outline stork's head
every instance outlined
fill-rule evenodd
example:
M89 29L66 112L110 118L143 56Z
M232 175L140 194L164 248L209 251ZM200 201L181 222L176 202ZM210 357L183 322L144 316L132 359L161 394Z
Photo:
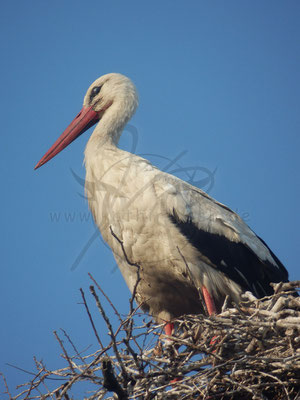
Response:
M125 76L117 73L111 73L102 76L93 82L89 88L84 98L83 107L87 108L90 107L101 115L113 104L116 104L125 111L132 115L137 106L138 99L136 89L131 80Z
M42 158L34 168L37 169L51 159L66 147L80 135L100 120L106 115L114 116L118 126L122 126L128 121L135 111L138 104L138 97L136 89L131 80L123 75L116 73L110 73L103 76L94 81L88 90L84 98L83 108L53 145Z

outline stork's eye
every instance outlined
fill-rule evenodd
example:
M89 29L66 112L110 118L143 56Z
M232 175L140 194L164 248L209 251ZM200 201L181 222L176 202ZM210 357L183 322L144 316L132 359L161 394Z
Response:
M91 91L90 97L90 101L100 92L101 88L101 86L97 86L99 87L94 87Z

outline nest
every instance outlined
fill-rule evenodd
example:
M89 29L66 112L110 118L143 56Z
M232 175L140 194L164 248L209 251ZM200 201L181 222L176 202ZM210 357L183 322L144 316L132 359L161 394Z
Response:
M131 299L129 316L122 318L112 304L117 323L111 323L100 300L105 294L91 276L95 285L90 287L90 291L107 326L110 343L104 347L86 301L84 292L81 290L83 301L99 346L95 353L86 355L78 351L70 337L63 330L64 340L54 331L55 336L62 350L63 367L55 370L48 370L44 364L35 360L37 370L32 380L19 386L19 394L12 396L4 378L7 396L11 399L79 399L76 387L81 384L85 399L237 399L241 400L252 399L300 399L300 297L295 296L295 292L300 286L300 281L285 283L273 284L275 294L258 300L248 293L244 294L244 301L237 308L228 308L225 301L221 314L215 316L191 315L185 316L175 322L175 331L173 337L168 337L163 334L163 326L138 318L139 309L133 309L133 299Z

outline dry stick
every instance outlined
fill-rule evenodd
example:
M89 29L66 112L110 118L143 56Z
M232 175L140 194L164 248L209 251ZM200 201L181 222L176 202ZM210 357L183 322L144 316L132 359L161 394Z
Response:
M41 381L36 382L36 383L34 382L35 380L36 379L42 374L43 370L40 370L38 374L33 378L30 384L30 388L27 390L27 394L24 398L24 400L28 399L30 394L32 391L32 390L36 389L36 388L40 383Z
M81 287L80 290L81 294L86 310L88 315L93 329L95 335L100 346L103 351L104 347L101 341L95 326L93 320L93 319L90 312L86 301L84 292L83 291Z
M60 389L59 390L55 392L55 396L57 400L58 399L60 395L59 391ZM64 393L63 395L66 400L69 400L70 399L67 393ZM64 385L63 384L61 389L63 390L64 389Z
M116 340L111 324L102 306L93 286L90 286L90 290L96 301L96 304L108 328L110 337L111 337L113 349L120 366L122 373L123 378L126 383L130 380L124 365L122 361L117 347Z
M40 379L39 381L35 382L35 381L43 372L47 373L47 371L45 367L42 363L37 361L36 357L33 357L36 367L39 372L36 374L35 375L33 379L31 380L29 389L27 389L27 393L23 400L25 400L29 398L29 396L33 390L38 390L38 386L42 383L46 376L47 375L43 375ZM43 365L42 366L42 368L41 368L39 364Z
M53 392L52 392L55 396L56 399L58 399L60 395L60 390L64 390L65 386L66 388L67 383L66 383L62 385ZM68 396L67 393L63 393L65 394L63 395L66 399L67 397L65 396Z
M47 374L53 374L57 371L53 371L49 372L47 370L46 374L47 375L42 376L42 378L35 384L38 385L44 380L47 379L58 380L62 380L59 378L50 378ZM53 391L48 393L48 397L55 393L55 392L60 390L67 384L65 383L64 383ZM30 389L26 389L13 398L13 400L15 400L22 396L23 394L28 393L29 390L32 390ZM18 385L17 388L19 388L23 386L29 385L29 383L25 383L27 384ZM35 378L31 381L30 385L33 383ZM28 398L28 395L23 399ZM41 396L40 396L37 398L41 398ZM35 389L37 390L37 388L32 388ZM38 373L37 377L39 375ZM32 398L34 398L33 396Z
M121 343L116 342L120 352L120 356L128 373L137 381L129 398L144 398L151 393L163 398L170 396L183 399L208 397L212 399L219 399L225 397L239 399L242 391L245 400L253 397L253 393L258 398L286 398L294 399L296 393L300 386L299 372L300 368L300 354L296 350L299 345L297 331L290 328L282 323L283 327L274 325L272 313L265 313L274 297L271 297L256 301L257 307L252 303L248 315L240 315L237 310L230 312L234 317L220 316L210 319L200 316L185 316L178 324L184 324L188 330L183 338L177 338L184 340L185 350L178 354L178 370L184 377L182 382L170 389L165 385L160 385L170 371L168 367L169 363L165 356L159 357L153 357L153 351L144 351L141 357L145 368L145 375L139 373L133 355L121 353ZM70 367L55 371L47 371L44 365L36 360L36 365L39 371L38 376L33 379L30 388L10 400L15 400L25 395L27 399L36 399L54 397L67 399L69 391L72 385L81 380L85 380L99 385L100 378L95 375L100 367L99 363L103 358L104 350L82 358L94 357L93 361L80 373L74 375ZM213 360L217 365L212 366L212 357L206 357L199 360L188 360L194 350L196 358L208 349L205 338L214 328L227 333L222 348L222 358ZM44 379L50 379L49 373L66 378L66 383L47 395L34 396L33 391L39 391L39 385L44 386ZM286 301L283 308L286 312L286 319L282 311L282 318L283 322L295 311L300 315L298 302ZM254 336L265 345L265 349L256 348L253 355L245 354L245 350ZM193 332L198 324L202 325L203 335L197 345L197 352L193 347ZM103 398L106 392L102 389L97 391L98 398L94 393L87 399L92 400ZM153 329L145 325L146 330L143 334L146 338ZM294 298L291 294L283 293L284 298ZM113 365L117 365L115 356L111 358ZM265 336L264 328L268 328L267 336ZM137 336L133 334L130 340L134 340ZM112 342L105 350L112 348ZM289 345L292 341L294 349ZM248 317L252 317L251 324Z
M122 328L122 327L126 327L124 329L127 332L126 326L130 323L129 322L132 318L137 312L141 306L141 303L132 313L132 314L127 315L127 317L123 320L120 321L120 324L116 330L115 334L115 338L118 335Z
M46 389L49 394L50 392L50 391L48 387L45 382L45 379L43 379L42 378L41 383L45 389ZM40 394L41 399L43 396L42 390L41 392L38 387L36 389Z
M133 340L136 344L142 354L142 349L141 351L140 347L134 338L132 333L133 331L133 318L140 306L139 305L137 309L133 310L133 300L134 298L137 285L139 282L140 278L141 277L138 277L139 279L137 279L130 302L130 311L129 318L127 318L123 324L124 325L124 329L126 332L126 338L123 339L124 344L126 345L127 349L132 356L139 371L142 372L143 370L141 363L138 360L137 355L134 351L130 345L130 340Z
M136 263L131 262L128 258L124 247L123 241L118 238L118 237L113 231L112 227L110 225L110 230L113 237L118 241L121 246L125 259L128 264L137 268L137 280L134 287L130 301L130 315L133 311L133 301L136 295L137 287L141 279L140 276L140 265Z
M239 387L245 391L250 393L252 396L252 398L255 398L256 395L251 387L248 387L239 382L235 381L229 377L225 378L224 380L229 382L231 384L235 385Z
M140 273L140 265L136 263L131 262L128 257L124 247L123 241L118 238L118 237L113 231L112 227L110 225L110 230L112 235L118 242L121 246L125 259L128 264L137 268L137 277L132 293L132 295L129 302L130 306L130 310L129 315L130 316L129 321L128 328L126 330L127 337L127 341L125 343L129 344L129 340L132 335L133 324L133 320L132 316L134 312L133 302L136 296L137 292L137 287L141 280ZM130 350L128 346L129 352Z
M224 302L222 306L221 313L225 312L225 311L227 308L229 300L229 295L226 295Z
M64 329L61 328L61 330L64 334L64 335L67 339L73 348L73 349L82 362L85 363L84 359L82 357L78 351L76 347L71 339Z
M133 356L135 363L137 367L140 372L144 372L140 362L139 361L137 357L137 355L131 347L130 344L130 340L134 340L133 341L139 350L140 352L140 356L142 356L143 352L143 350L138 343L136 339L140 337L142 335L146 336L145 335L144 333L134 336L132 335L133 323L133 317L139 309L141 305L141 303L138 307L127 316L125 320L123 320L121 324L118 328L115 334L116 337L123 325L126 332L126 339L123 339L123 342L126 346L129 353ZM150 333L149 330L148 333ZM145 343L145 338L144 341Z
M40 373L46 372L44 373L47 373L43 375L42 376L38 382L36 382L35 387L34 389L39 392L41 396L42 394L42 392L40 391L38 386L41 384L48 392L49 394L49 390L45 382L44 382L46 378L46 374L49 373L48 372L45 365L43 363L41 359L41 361L37 361L37 360L34 356L34 360L38 369L40 369Z
M136 337L132 337L132 339L139 350L141 355L143 353L143 349L142 348L139 344L136 339Z
M290 400L290 398L285 385L279 378L271 374L266 373L262 371L261 371L257 370L259 371L255 371L261 375L268 377L269 377L274 380L278 382L280 384L284 391L286 395L287 400Z
M294 290L298 289L299 291L300 285L300 280L296 281L286 282L274 283L269 284L273 287L275 294L276 294L281 291L285 291Z
M58 399L61 400L62 396L64 396L67 391L68 390L69 390L74 383L87 373L87 371L97 363L101 357L108 349L108 347L106 348L104 348L95 358L91 363L87 365L87 367L79 374L78 374L71 379L67 382Z
M97 287L98 289L106 299L112 308L119 319L122 324L122 319L119 313L113 304L110 299L103 290L97 282L89 272L88 275L90 278L94 283Z
M32 372L19 367L9 363L7 363L5 364L11 367L26 373L32 375L36 376L36 374ZM23 385L17 385L21 387Z
M72 363L63 344L56 331L53 332L62 349L65 356L65 359L68 361L70 368L75 375L76 373L76 372L73 367Z
M10 394L7 382L4 375L0 372L0 375L2 378L3 379L6 390L6 392L8 395L10 399L12 399L12 395ZM4 393L5 395L5 392Z
M132 356L137 367L140 373L144 372L143 368L137 357L137 355L135 351L134 351L130 345L128 338L124 338L123 341L123 342L126 346L129 352Z

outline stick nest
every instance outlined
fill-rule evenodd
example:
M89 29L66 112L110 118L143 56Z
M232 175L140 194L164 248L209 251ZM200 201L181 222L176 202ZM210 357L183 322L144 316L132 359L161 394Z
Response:
M300 399L300 297L295 296L295 290L299 289L300 281L286 283L274 284L274 295L257 300L247 292L244 296L244 301L237 308L228 308L225 301L221 314L209 317L201 315L187 315L176 321L174 336L166 337L163 333L163 326L155 324L144 316L139 316L139 309L133 309L133 298L130 302L130 311L128 316L122 318L112 304L115 316L108 318L102 303L103 295L109 301L95 280L91 277L95 285L89 288L109 332L100 338L82 290L81 295L98 343L98 349L95 353L87 355L78 351L71 339L63 330L60 336L55 332L55 336L62 350L63 367L55 370L48 370L43 362L38 362L35 358L36 371L32 380L19 386L19 394L12 396L5 380L6 394L10 399L102 399L250 399ZM101 342L106 339L107 346ZM64 341L59 337L64 335ZM79 389L83 394L79 396Z

